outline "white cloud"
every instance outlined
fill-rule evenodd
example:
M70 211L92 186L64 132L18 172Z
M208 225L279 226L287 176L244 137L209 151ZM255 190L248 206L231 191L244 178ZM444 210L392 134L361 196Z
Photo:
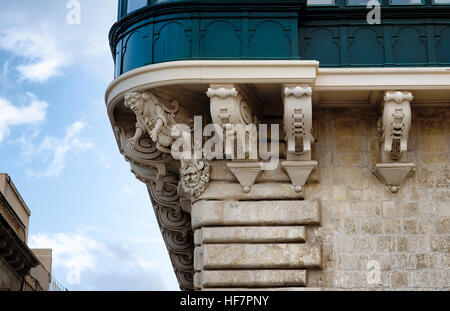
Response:
M10 53L10 67L4 67L4 74L8 73L18 75L20 79L40 83L44 82L51 78L62 75L66 67L77 64L91 73L99 74L109 82L113 76L113 63L108 44L108 33L109 29L116 19L117 1L106 0L86 1L81 2L82 23L78 25L67 25L66 16L69 12L64 1L45 0L33 1L15 0L3 5L0 14L0 49Z
M53 251L53 266L60 266L67 269L68 271L66 280L69 285L80 284L81 280L81 274L85 271L95 269L98 264L98 259L99 255L103 255L108 253L106 247L102 244L89 237L76 234L70 234L58 233L53 235L43 234L34 235L30 237L30 246L33 248L51 248Z
M29 105L21 106L16 106L4 99L0 97L0 142L9 134L11 125L12 126L36 123L45 120L48 105L47 103L38 99L32 94L28 92L28 97L30 101Z
M154 251L150 252L144 251L136 251L133 247L133 241L126 240L112 244L105 244L77 230L77 233L60 233L52 234L42 233L30 236L29 241L30 248L51 248L53 252L52 275L69 286L70 290L160 290L166 288L177 290L177 284L167 283L167 273L173 274L170 262L160 262L166 258L157 257Z
M44 177L57 177L66 165L66 161L70 155L84 151L93 147L93 143L88 140L83 140L81 137L81 133L87 124L81 121L77 121L66 128L66 132L64 138L59 138L52 136L46 136L42 142L36 146L30 139L24 136L16 142L21 143L22 151L22 156L30 160L31 157L38 158L46 165L44 169L28 171L30 175L37 178Z
M24 59L25 62L15 67L19 73L21 78L33 82L43 82L53 77L60 75L61 67L69 64L69 59L68 54L64 53L54 37L48 34L46 29L38 25L37 28L29 29L24 29L20 27L11 27L3 29L0 33L0 49L3 49L15 55Z

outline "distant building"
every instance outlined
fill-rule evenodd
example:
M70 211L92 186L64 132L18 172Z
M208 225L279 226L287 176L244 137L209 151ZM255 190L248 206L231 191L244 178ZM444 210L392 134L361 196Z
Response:
M0 291L48 291L51 281L52 249L31 249L27 246L30 211L16 188L10 178L7 174L0 174Z

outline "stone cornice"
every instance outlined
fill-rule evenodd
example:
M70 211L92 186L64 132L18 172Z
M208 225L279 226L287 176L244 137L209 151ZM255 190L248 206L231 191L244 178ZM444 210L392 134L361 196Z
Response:
M26 230L26 226L25 225L21 220L17 214L11 206L3 194L0 191L0 202L3 207L4 207L6 212L11 216L14 221L19 227L25 231Z
M122 99L126 92L134 90L147 89L161 86L185 84L205 84L265 83L277 83L281 81L296 83L310 83L316 78L319 62L315 61L278 61L231 61L180 61L149 65L132 70L122 75L111 82L106 92L105 98L106 102L113 105Z
M38 265L39 261L25 243L19 237L9 225L6 219L0 214L0 255L17 274L22 277L29 273L30 269Z
M384 90L413 89L420 90L447 89L450 84L450 67L431 68L425 67L393 67L391 68L319 68L315 86L315 91L351 90Z
M450 68L446 67L426 68L428 67L376 68L319 68L319 61L228 61L200 61L183 61L169 62L141 67L124 74L112 81L108 87L105 97L110 116L116 104L122 100L126 92L164 86L190 84L200 84L206 86L210 84L263 83L310 84L314 92L328 91L377 90L381 91L402 89L407 90L446 90L450 84Z

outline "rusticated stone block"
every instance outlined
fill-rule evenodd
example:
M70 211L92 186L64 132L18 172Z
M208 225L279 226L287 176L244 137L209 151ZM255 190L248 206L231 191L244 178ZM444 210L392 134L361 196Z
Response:
M276 182L264 183L257 183L251 186L250 191L251 192L245 193L242 188L238 183L220 182L211 182L205 190L196 200L237 200L235 201L251 200L255 201L260 200L298 200L304 198L304 192L296 192L291 183L280 183Z
M291 242L304 243L306 238L306 228L303 226L279 226L275 227L206 227L195 231L195 245L208 244L237 243L287 243Z
M306 286L306 270L228 270L223 271L206 271L196 274L195 279L195 286L198 288L222 288L226 287L230 288L243 287L261 288L274 287L299 287Z
M191 213L192 223L194 230L201 227L214 226L268 226L275 225L279 226L292 225L306 225L319 224L320 220L320 210L318 201L297 201L261 201L257 202L251 201L199 201L193 204Z
M200 271L202 270L203 254L203 248L199 247L195 247L194 252L194 271Z
M201 247L202 256L195 256L195 267L201 267L205 270L220 269L291 269L320 268L322 265L322 253L320 247L306 244L223 244L221 245L207 244Z

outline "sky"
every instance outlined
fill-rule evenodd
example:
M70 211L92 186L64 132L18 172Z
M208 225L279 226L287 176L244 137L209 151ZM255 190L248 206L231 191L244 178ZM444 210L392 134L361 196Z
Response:
M31 211L28 243L31 248L53 248L53 277L70 290L178 290L178 285L144 184L136 180L124 158L120 155L106 111L104 93L113 76L113 62L108 42L108 31L117 18L117 0L81 0L81 24L68 24L67 17L71 10L67 8L68 0L0 0L0 113L0 172L9 174Z

